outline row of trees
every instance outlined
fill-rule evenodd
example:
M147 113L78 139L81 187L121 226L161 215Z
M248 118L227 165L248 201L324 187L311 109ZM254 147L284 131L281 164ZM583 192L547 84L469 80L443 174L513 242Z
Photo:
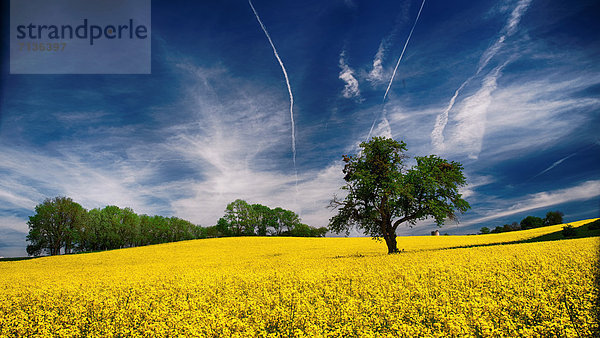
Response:
M101 209L97 208L88 211L68 197L58 197L47 200L35 207L35 215L30 217L28 222L29 232L27 239L30 243L27 247L27 254L37 256L44 253L52 255L60 254L61 250L66 254L76 252L96 251L139 246L200 238L204 232L202 228L182 219L175 217L152 216L136 214L131 208L120 208L116 206L107 206Z
M308 237L323 237L328 232L326 227L317 228L311 227L301 222L300 217L292 211L278 207L273 209L260 204L250 204L243 200L239 199L227 205L224 217L219 219L214 229L208 229L217 236L285 236Z
M283 236L322 237L327 232L327 228L314 228L302 223L298 215L292 211L279 208L272 209L260 204L249 204L242 200L237 200L227 205L224 216L214 226L202 227L177 217L138 215L130 208L120 208L116 206L107 206L101 209L97 208L88 211L69 197L54 197L36 206L34 215L30 217L27 223L29 227L27 251L29 255L38 256L42 254L58 255L62 252L68 253L106 250L212 237L239 236Z
M491 230L487 227L482 227L480 230L480 234L498 233L522 230L531 229L546 226L554 225L563 223L563 218L564 214L560 211L549 211L543 219L539 217L533 216L528 216L523 219L520 223L514 222L511 224L505 224L502 226L497 226Z

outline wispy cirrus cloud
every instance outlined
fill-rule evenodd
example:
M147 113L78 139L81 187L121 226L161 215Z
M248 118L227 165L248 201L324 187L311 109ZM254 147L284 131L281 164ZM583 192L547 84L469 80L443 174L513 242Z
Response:
M544 77L540 76L534 80L514 81L509 85L496 89L492 96L492 102L488 108L486 118L486 133L482 156L500 161L518 154L522 155L541 146L549 146L563 138L590 121L594 117L588 113L600 107L600 99L588 97L584 98L574 97L573 93L582 88L586 88L593 79L578 76L571 78L561 78L554 75L549 75ZM510 142L505 141L510 138Z
M510 204L506 208L489 210L486 215L468 221L461 224L461 227L477 224L482 224L487 221L534 210L544 208L575 201L586 200L600 196L600 180L591 180L582 182L571 187L541 192L527 195L511 201L506 201Z
M157 4L175 17L184 17L194 9L195 20L190 21L189 37L167 23L155 32L159 47L153 50L153 75L144 77L5 77L6 89L0 101L0 231L12 225L10 239L22 241L26 218L44 198L67 194L88 208L110 204L133 207L137 212L182 217L201 225L213 225L227 204L236 198L297 211L308 225L323 226L334 213L324 207L343 182L339 155L355 153L374 119L373 133L407 141L410 157L434 154L463 163L469 184L460 191L474 207L463 216L468 221L506 211L530 198L547 204L535 195L547 189L554 194L585 181L598 180L592 149L567 157L587 145L598 141L595 131L600 107L600 77L594 56L599 52L595 26L578 26L576 22L592 22L588 3L544 4L522 0L453 3L427 2L394 79L394 70L422 0L400 2L362 3L351 1L314 4L300 8L293 2L279 2L270 7L256 6L270 31L265 33L249 5L229 7L219 3L208 6L201 1L184 9L171 5ZM298 134L299 174L293 177L293 155L290 147L291 89L298 100L292 103L303 133ZM568 203L557 207L570 217L594 214L595 200ZM441 131L443 148L435 148L431 132L446 107L449 113ZM454 234L469 232L478 224L460 223ZM431 228L403 230L402 234L427 234ZM385 107L380 104L388 86Z
M245 199L249 202L284 207L298 211L305 222L313 222L316 226L329 216L325 207L332 193L341 186L341 167L333 165L319 170L311 170L298 176L297 190L302 193L294 196L295 177L286 173L285 167L290 164L283 161L285 150L280 146L286 142L286 121L278 112L280 104L270 93L259 91L250 83L241 82L225 73L219 75L219 80L239 89L236 93L215 91L211 86L213 74L188 64L187 70L196 69L190 79L188 95L191 120L170 128L170 137L165 146L169 153L176 154L202 168L200 178L186 184L189 196L175 200L171 204L175 213L185 218L207 225L214 224L222 215L226 204L238 198ZM212 96L205 95L212 92Z
M360 94L359 83L355 76L354 72L347 63L346 58L346 51L341 51L339 58L339 66L340 70L338 78L345 83L344 88L342 91L342 96L349 99L354 97L358 102L363 101Z
M380 43L377 51L372 62L372 69L368 72L367 80L373 85L380 84L378 83L383 83L384 79L383 61L385 57L385 53L389 45L389 39L384 38Z
M512 12L503 28L500 36L491 46L486 49L480 58L476 72L464 81L454 93L444 111L437 116L435 124L431 134L431 142L434 148L438 151L444 151L444 130L448 121L448 114L453 107L457 98L463 89L488 65L491 60L499 51L503 46L506 39L513 35L516 31L521 18L531 4L531 0L520 0ZM489 86L489 76L484 82L484 86Z
M484 79L481 88L474 94L465 99L461 108L454 118L457 124L451 139L448 141L454 149L460 148L465 153L472 159L477 159L481 151L483 139L485 134L487 121L486 117L488 109L492 102L492 95L497 86L497 82L502 70L508 64L505 63L498 66L489 73Z
M10 203L15 207L22 209L31 209L45 198L57 195L66 195L81 203L88 208L92 208L110 204L117 204L121 206L131 206L142 212L147 212L153 208L143 200L143 195L149 195L152 189L142 189L138 182L143 180L148 173L148 168L115 162L113 158L107 161L108 165L97 162L92 163L88 162L75 153L57 154L52 155L33 152L29 149L9 149L3 146L0 150L0 167L5 173L0 184L3 190L13 192L9 194L0 194L3 201Z

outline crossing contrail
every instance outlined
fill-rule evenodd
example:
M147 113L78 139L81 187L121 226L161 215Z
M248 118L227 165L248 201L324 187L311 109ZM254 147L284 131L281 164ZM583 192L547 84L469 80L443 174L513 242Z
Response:
M412 35L420 16L426 0L423 0L417 15L406 41L404 45L400 56L398 60L394 69L383 98L382 103L382 108L381 119L385 119L389 126L389 123L384 113L385 112L384 107L387 96L390 89L398 68ZM375 123L379 119L375 119L370 129L367 139L368 140L371 136Z
M290 101L291 132L292 144L292 156L293 162L296 178L296 188L297 190L298 177L297 179L296 158L296 151L295 128L294 115L293 110L294 100L288 76L286 69L280 57L268 32L265 26L261 20L251 0L249 0L249 4L255 16L267 38L273 50L275 56L281 67L286 83L289 95Z
M396 73L403 56L411 37L418 21L425 3L425 0L423 0L417 16L405 43L403 49L395 67L391 78L383 98L384 102L390 89Z

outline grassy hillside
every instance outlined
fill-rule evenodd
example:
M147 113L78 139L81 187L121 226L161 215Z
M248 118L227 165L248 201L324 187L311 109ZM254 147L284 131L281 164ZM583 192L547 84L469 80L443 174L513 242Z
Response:
M387 255L384 243L365 238L307 238L253 237L198 240L88 254L52 257L16 262L0 262L0 336L44 336L54 333L63 336L318 336L571 336L591 335L595 328L593 308L596 297L595 282L599 237L533 242L562 230L561 225L516 232L476 236L400 237L398 247L406 252L396 255ZM589 221L570 223L577 227Z

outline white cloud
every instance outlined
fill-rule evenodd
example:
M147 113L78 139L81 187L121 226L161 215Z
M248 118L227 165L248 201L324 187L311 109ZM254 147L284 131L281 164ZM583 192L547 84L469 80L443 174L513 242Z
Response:
M485 175L483 176L467 176L467 186L460 188L459 191L464 199L471 198L468 200L471 200L477 195L476 188L490 184L496 180L491 176Z
M446 156L469 156L474 159L485 156L487 160L500 161L517 156L522 156L527 152L551 145L561 140L579 127L589 122L592 117L589 112L600 107L600 98L574 98L572 94L598 82L598 77L578 74L567 78L559 74L551 74L522 75L516 78L511 74L510 82L499 85L503 64L487 75L477 92L463 100L457 107L457 113L453 118L447 129L449 136L444 148L434 148L438 154ZM408 132L418 136L426 132L427 118L419 119L421 125L415 125L411 128L419 128ZM392 114L392 127L396 128L410 122L398 120L399 114ZM422 112L430 115L431 108Z
M373 85L381 83L384 81L383 66L383 61L388 44L387 39L383 39L380 44L377 52L373 60L372 65L372 70L368 73L367 80Z
M214 225L228 203L240 197L251 203L261 203L272 207L280 206L299 212L305 222L311 225L321 225L329 216L325 207L332 194L338 190L342 178L341 169L334 166L315 171L298 173L298 194L295 187L295 175L289 163L284 160L288 142L285 115L281 113L281 105L268 93L258 93L249 84L235 83L239 97L224 99L207 97L204 93L212 91L207 88L209 81L201 81L202 76L212 76L199 71L197 85L190 90L190 108L199 122L198 127L189 127L189 123L172 127L171 136L165 146L168 151L202 167L201 178L185 184L185 188L190 193L187 197L173 200L171 205L175 214L203 225ZM235 81L221 74L221 81Z
M354 71L349 67L345 59L345 51L342 51L339 58L339 64L340 70L339 77L345 84L344 88L342 92L343 97L348 98L356 98L360 101L361 100L358 80L356 78L354 75Z
M486 128L486 119L487 111L492 101L492 94L497 86L497 80L501 75L501 71L507 63L497 67L488 74L483 81L482 87L474 94L464 100L461 108L454 118L457 124L451 139L446 142L451 144L447 145L456 149L460 148L462 152L467 153L470 158L477 159L481 150Z
M118 155L109 153L94 154L94 150L100 148L105 139L99 139L85 145L76 146L69 142L54 144L52 154L24 148L18 149L0 146L0 169L6 173L0 180L0 201L12 208L31 210L46 197L67 195L88 209L112 204L131 207L138 213L174 215L204 226L214 225L228 203L238 198L275 207L281 206L298 212L306 224L325 227L333 212L325 208L334 193L339 193L343 178L340 165L334 164L321 169L299 172L297 194L293 168L289 160L289 121L285 109L286 98L231 77L225 70L217 71L181 64L181 68L191 75L183 101L187 106L187 119L179 124L166 126L156 132L166 136L155 144L140 143L127 138L121 140L123 147ZM165 165L189 168L193 173L166 181L160 179ZM19 224L23 226L26 220L4 215L0 217L0 228ZM218 76L220 86L235 87L236 91L221 91L211 85ZM114 133L125 134L117 128Z
M222 215L226 204L238 198L275 207L280 206L299 212L305 222L311 225L325 226L332 213L325 208L333 194L338 192L344 178L339 164L298 173L298 194L295 188L295 173L289 159L289 118L285 111L287 98L276 89L272 92L230 76L226 70L205 69L181 62L180 66L188 75L182 100L185 104L185 120L178 124L169 124L156 131L162 136L155 143L137 142L128 127L110 129L110 133L121 135L118 144L123 145L118 153L96 153L96 149L102 149L106 138L91 140L84 145L66 141L53 144L52 154L30 149L0 146L0 169L5 173L0 180L0 200L10 208L31 210L45 198L60 195L69 196L88 209L113 204L123 207L129 206L139 213L174 215L205 226L214 224ZM184 168L191 173L165 181L163 174L165 166ZM14 219L4 214L0 227L13 223ZM107 135L103 127L97 127L96 134ZM233 92L222 88L237 88Z
M558 79L551 76L533 81L515 81L510 85L503 88L497 88L493 95L492 102L487 111L486 130L484 149L485 155L500 160L519 154L553 144L573 132L576 128L589 122L590 118L589 111L600 107L600 99L594 98L573 98L571 94L581 88L585 88L592 79L581 77L570 79Z
M152 209L146 204L141 196L152 193L150 188L143 188L137 182L143 180L148 172L143 167L128 165L104 165L87 163L76 154L63 154L56 156L35 153L29 150L0 147L0 168L6 172L0 184L4 190L0 197L4 202L10 203L15 207L25 209L32 209L46 197L53 197L57 195L66 195L88 208L98 207L111 204L134 207L137 211L146 212Z
M333 214L325 208L335 192L340 192L339 187L343 185L341 167L335 166L330 166L324 169L299 176L298 190L300 194L296 195L294 185L294 176L246 170L242 172L231 170L209 172L206 180L194 183L191 188L196 194L192 197L172 202L175 213L185 218L197 220L201 225L214 225L219 217L223 216L225 206L230 202L238 198L244 199L250 203L258 203L274 207L279 206L296 211L301 215L303 222L315 226L327 226L326 222Z
M8 229L23 233L27 233L28 231L27 220L19 217L13 216L3 216L5 217L0 217L0 229Z
M385 111L381 114L381 121L376 125L369 134L369 137L373 136L374 137L376 136L389 138L393 138L391 127Z

